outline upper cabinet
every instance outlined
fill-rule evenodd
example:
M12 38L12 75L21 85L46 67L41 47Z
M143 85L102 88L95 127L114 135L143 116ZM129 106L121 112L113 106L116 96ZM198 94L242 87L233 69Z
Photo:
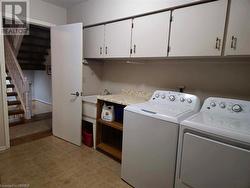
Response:
M220 0L216 1L198 5L188 7L174 10L172 14L173 14L173 18L171 27L170 48L169 57L182 56L220 56L222 52L224 32L226 18L227 8L227 0Z
M83 56L85 58L103 58L104 56L104 25L100 25L100 26L93 27L84 29L83 32L83 51L84 49Z
M168 41L169 37L170 17L170 11L166 12L164 12L156 14L140 17L133 19L132 38L132 44L131 57L166 57L167 55Z
M231 3L229 18L227 37L226 47L225 51L225 55L250 55L250 0L242 0L238 1L232 0Z
M234 55L250 55L250 26L249 22L250 18L250 0L243 0L239 1L229 0L219 0L215 1L204 2L195 5L177 8L170 11L166 11L139 16L133 18L92 27L84 28L84 58L133 58L172 57L196 57L200 56L205 57L211 56ZM227 33L225 30L227 27Z
M105 57L108 58L125 58L130 57L131 38L131 34L132 20L130 19L128 20L126 20L112 23L108 24L105 25Z

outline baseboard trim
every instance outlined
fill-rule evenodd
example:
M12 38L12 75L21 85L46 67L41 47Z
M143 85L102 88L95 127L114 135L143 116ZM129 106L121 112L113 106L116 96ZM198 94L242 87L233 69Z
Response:
M33 101L37 101L45 104L52 105L52 103L48 102L38 99L33 99Z

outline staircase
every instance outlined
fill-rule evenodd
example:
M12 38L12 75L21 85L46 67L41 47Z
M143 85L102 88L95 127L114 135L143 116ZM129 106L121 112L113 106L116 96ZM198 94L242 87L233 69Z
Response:
M30 119L32 114L32 110L31 112L32 107L31 88L29 83L27 79L24 75L21 69L17 59L16 56L15 45L13 45L19 43L13 41L23 39L19 37L13 37L12 40L11 40L5 36L4 40L5 48L6 73L6 78L7 98L9 121L10 126L18 125L19 124L23 123L26 119Z
M46 70L49 66L50 62L48 57L49 53L48 52L50 48L50 29L32 25L30 25L30 35L19 35L5 36L4 45L5 43L5 53L6 69L8 70L6 73L7 101L9 112L9 118L10 126L15 125L22 123L25 119L31 119L32 113L32 106L31 85L23 73L23 70Z
M47 58L49 54L48 52L50 49L50 30L47 28L40 27L38 26L30 25L30 34L28 35L23 36L23 38L19 51L17 55L17 59L19 63L22 70L44 70L46 69L46 65Z
M18 94L15 90L15 86L16 85L12 84L12 80L10 76L6 76L6 80L7 96L8 113L9 117L9 125L12 126L13 126L24 123L25 119L25 112L22 106L22 104L18 96ZM8 74L8 71L5 73Z

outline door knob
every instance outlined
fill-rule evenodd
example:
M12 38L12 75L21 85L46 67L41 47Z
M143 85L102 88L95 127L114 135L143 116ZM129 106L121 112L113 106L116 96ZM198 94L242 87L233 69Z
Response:
M71 93L71 95L79 97L80 95L80 93L78 92L74 93Z

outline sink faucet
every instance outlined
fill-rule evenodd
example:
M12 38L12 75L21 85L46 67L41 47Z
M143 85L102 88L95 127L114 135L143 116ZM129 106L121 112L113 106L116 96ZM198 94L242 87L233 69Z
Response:
M109 91L107 90L109 89L105 89L103 93L105 94L103 95L108 95L113 94Z

